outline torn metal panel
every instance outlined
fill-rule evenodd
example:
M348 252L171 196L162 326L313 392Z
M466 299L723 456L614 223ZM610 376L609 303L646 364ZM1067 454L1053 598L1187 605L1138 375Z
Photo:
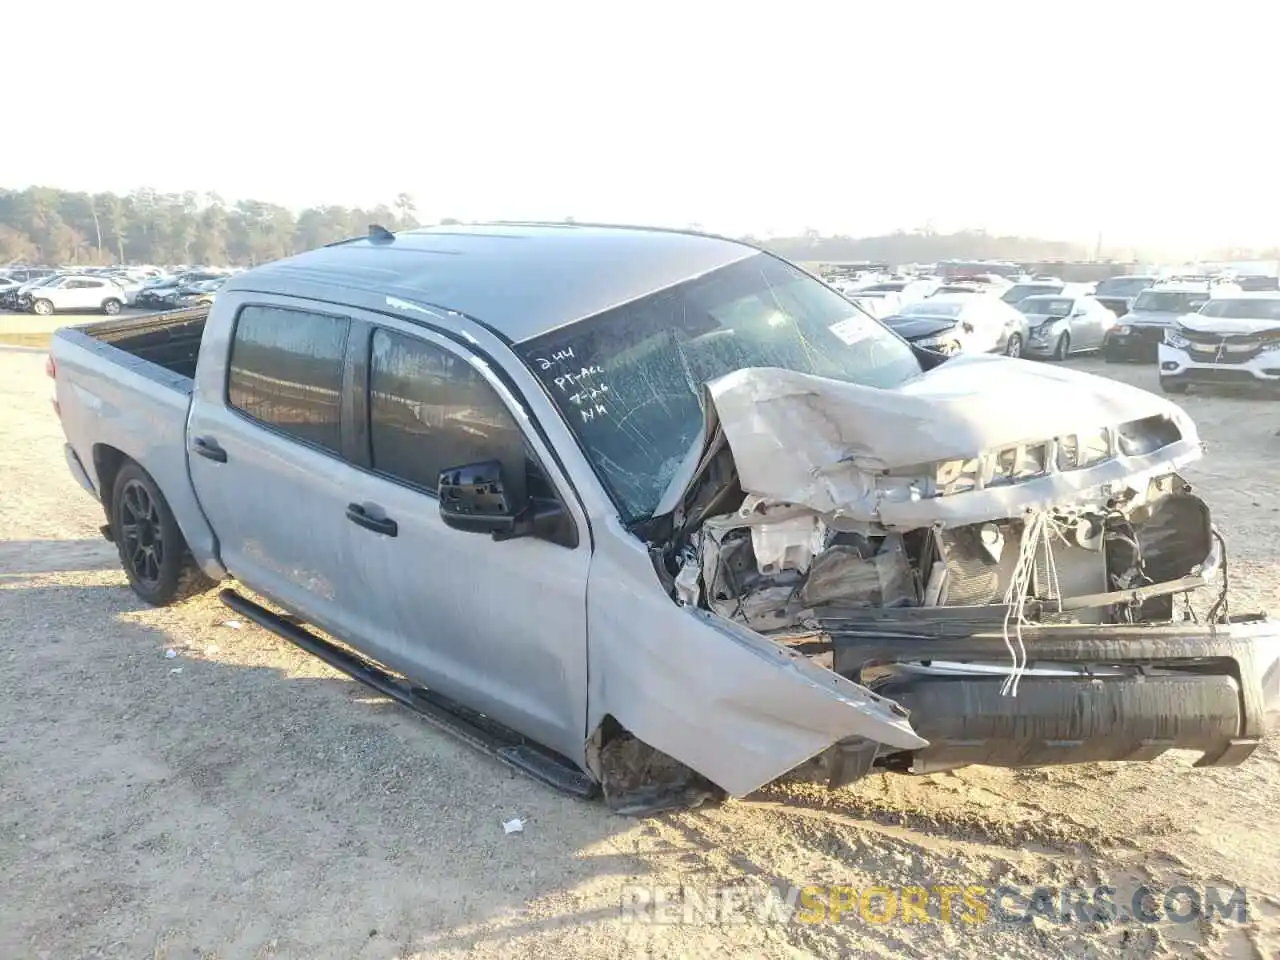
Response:
M587 730L594 730L610 715L636 738L690 767L734 796L745 796L840 741L857 736L902 750L920 749L926 744L895 704L776 642L704 610L675 604L659 591L637 591L627 587L653 576L647 553L621 538L602 537L592 568L588 596L590 631L590 691Z
M895 390L877 389L774 368L741 369L706 385L708 393L735 459L742 488L768 501L802 504L817 512L908 529L934 524L964 524L1110 497L1114 489L1169 472L1202 455L1195 426L1176 404L1136 388L1073 371L988 355L962 355L921 374ZM1119 426L1147 421L1172 424L1174 431L1157 446L1125 438ZM1102 436L1106 457L1089 464L1091 438ZM973 483L956 491L949 472L973 473Z

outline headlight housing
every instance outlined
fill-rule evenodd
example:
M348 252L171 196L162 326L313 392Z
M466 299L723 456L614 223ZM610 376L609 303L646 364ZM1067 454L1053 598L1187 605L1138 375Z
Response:
M1127 324L1121 324L1117 329L1118 333L1125 336L1129 335L1132 331L1132 327Z
M1059 470L1071 470L1085 468L1108 459L1111 454L1109 437L1106 430L1101 429L1085 433L1080 433L1064 436L1059 439L1057 461Z
M950 355L960 352L961 346L955 338L950 336L937 336L920 339L914 342L917 346L945 354Z
M988 462L990 466L990 475L986 480L986 486L996 486L1026 480L1046 473L1049 443L1041 443L1021 445L1000 450Z
M1168 327L1164 333L1164 343L1171 347L1179 349L1185 349L1190 346L1190 340L1173 329Z

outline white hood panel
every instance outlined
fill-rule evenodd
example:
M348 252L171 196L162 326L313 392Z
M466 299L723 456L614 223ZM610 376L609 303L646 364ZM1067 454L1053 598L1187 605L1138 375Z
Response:
M1165 473L1201 455L1195 426L1178 406L1146 391L1063 367L980 354L958 356L892 390L875 389L775 368L753 368L736 371L708 384L709 394L734 457L743 491L771 500L805 505L818 512L912 527L934 522L965 523L1018 514L1031 507L1077 502L1097 493L1096 487L1142 473ZM912 498L902 480L882 477L884 471L973 457L987 452L1151 417L1166 417L1178 423L1184 439L1144 457L1118 457L1094 467L1042 477L1025 483L931 499Z
M1209 317L1192 313L1179 319L1179 325L1193 332L1222 336L1259 334L1274 331L1280 331L1280 321L1261 319Z

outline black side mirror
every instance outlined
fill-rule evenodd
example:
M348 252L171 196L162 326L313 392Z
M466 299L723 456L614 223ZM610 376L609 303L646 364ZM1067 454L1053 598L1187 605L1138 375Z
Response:
M511 535L515 528L517 517L525 505L511 503L503 475L501 462L494 460L448 468L440 473L438 487L440 516L448 526L468 532L491 533L497 538Z
M967 321L961 324L961 328L964 333L971 334L975 332L975 328L973 323Z
M497 541L532 536L572 548L578 545L577 529L571 516L559 500L514 496L504 481L502 462L492 460L448 468L440 473L438 485L440 517L447 526L464 532L489 533Z

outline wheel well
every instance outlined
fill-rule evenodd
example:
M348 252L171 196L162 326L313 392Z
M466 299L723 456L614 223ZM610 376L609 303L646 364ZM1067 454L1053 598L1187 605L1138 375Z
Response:
M108 523L113 522L111 500L115 479L122 466L131 459L120 450L105 444L95 444L92 451L92 458L99 489L99 495Z

